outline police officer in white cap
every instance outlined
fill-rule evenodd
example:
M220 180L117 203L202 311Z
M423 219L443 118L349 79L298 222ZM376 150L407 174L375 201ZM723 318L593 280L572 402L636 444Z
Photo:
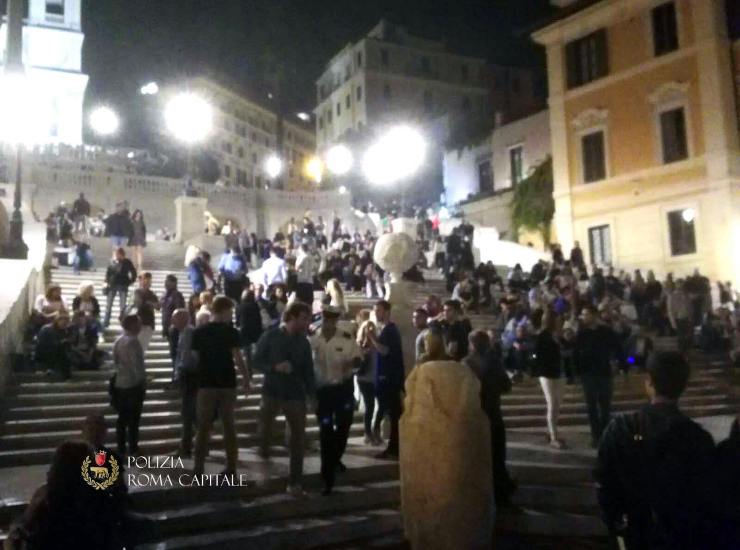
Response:
M337 322L342 313L339 307L326 305L322 309L322 324L320 330L310 339L313 357L317 391L317 417L320 429L321 463L321 473L325 486L323 494L328 496L333 488L336 471L345 469L341 462L341 458L345 449L354 414L354 400L353 371L361 365L361 352L353 336L348 332L337 329Z

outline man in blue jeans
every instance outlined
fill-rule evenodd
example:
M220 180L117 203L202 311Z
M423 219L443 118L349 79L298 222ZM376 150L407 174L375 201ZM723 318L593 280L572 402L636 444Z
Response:
M118 294L120 310L123 315L127 304L128 287L137 279L136 269L131 261L125 257L125 252L123 248L118 248L115 252L114 259L108 267L106 273L106 293L107 297L106 310L104 322L104 327L108 327L110 322L112 307L115 296Z
M592 439L592 447L596 448L603 432L610 420L613 387L612 382L612 360L621 359L621 348L618 336L610 327L600 323L593 306L588 305L583 308L581 316L582 326L578 332L574 354L574 361L576 370L580 376L585 396Z

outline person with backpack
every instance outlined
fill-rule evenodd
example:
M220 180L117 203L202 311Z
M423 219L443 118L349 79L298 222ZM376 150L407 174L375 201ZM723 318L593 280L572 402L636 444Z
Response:
M594 473L602 516L611 534L621 540L620 545L626 549L675 550L690 550L716 547L713 541L716 531L713 524L717 500L714 481L715 448L712 436L680 410L677 402L688 384L690 369L684 357L678 352L661 352L653 355L648 364L645 388L651 402L637 412L615 417L604 432L598 451L597 466Z

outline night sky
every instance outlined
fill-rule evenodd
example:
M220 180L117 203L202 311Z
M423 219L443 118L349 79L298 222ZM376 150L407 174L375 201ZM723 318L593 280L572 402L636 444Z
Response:
M286 102L292 110L312 110L315 99L315 81L330 58L348 42L357 40L384 17L424 36L443 39L452 51L483 57L492 62L519 65L544 64L543 54L524 36L516 36L518 31L549 13L549 0L387 0L381 1L321 0L83 0L83 25L86 37L83 53L83 69L91 76L85 103L89 106L103 102L113 105L127 121L136 120L142 98L138 97L138 87L151 80L165 80L209 71L260 89L267 89L270 59L282 59L289 84ZM135 146L139 138L133 122L122 128L121 140Z

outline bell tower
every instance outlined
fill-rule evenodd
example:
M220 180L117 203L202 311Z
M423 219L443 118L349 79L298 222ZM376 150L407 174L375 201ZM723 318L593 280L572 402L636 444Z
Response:
M28 0L28 8L23 22L22 59L25 73L31 84L40 96L39 100L44 102L42 108L49 118L48 141L75 145L82 144L83 102L88 76L82 73L82 48L84 37L81 26L81 0ZM7 17L4 17L0 29L0 43L3 47L2 64L7 63L6 36L8 30Z

